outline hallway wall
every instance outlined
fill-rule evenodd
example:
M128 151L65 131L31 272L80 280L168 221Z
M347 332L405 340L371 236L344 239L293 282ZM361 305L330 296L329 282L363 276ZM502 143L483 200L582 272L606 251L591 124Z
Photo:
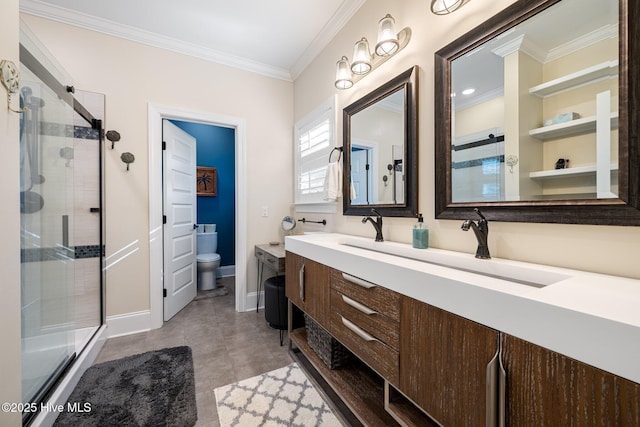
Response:
M0 188L0 219L0 233L2 237L0 245L0 270L2 277L0 284L0 291L3 295L0 299L0 341L2 348L0 361L0 402L21 402L21 354L20 325L21 321L20 310L20 200L19 191L20 187L19 132L19 114L9 111L3 106L0 110L0 141L2 145L2 154L0 158L0 166L2 181ZM0 59L11 60L19 67L19 37L18 0L3 0L0 16ZM21 413L0 411L0 426L21 426ZM0 85L0 98L4 105L6 93L4 87ZM17 96L12 105L18 109L19 105Z

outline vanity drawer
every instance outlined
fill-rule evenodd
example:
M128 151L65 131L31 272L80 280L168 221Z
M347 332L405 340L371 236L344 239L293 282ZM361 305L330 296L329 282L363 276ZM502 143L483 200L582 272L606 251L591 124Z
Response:
M339 292L332 288L331 293L331 310L345 317L350 320L368 333L374 336L395 350L399 350L399 322L394 320Z
M331 311L330 321L332 334L337 339L353 353L373 369L380 375L391 383L397 385L399 381L399 352L388 346L373 336L349 319L335 311Z
M275 271L280 272L284 272L285 270L285 259L283 258L279 258L269 253L265 252L263 260L268 265Z
M399 321L400 315L400 295L395 292L385 288L352 276L348 275L337 270L331 269L331 288L393 320Z

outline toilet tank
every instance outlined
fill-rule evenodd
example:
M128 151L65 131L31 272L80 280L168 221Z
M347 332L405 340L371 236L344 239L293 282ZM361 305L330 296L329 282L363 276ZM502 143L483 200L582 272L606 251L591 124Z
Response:
M209 232L207 233L197 233L197 254L212 253L216 253L218 241L217 232Z

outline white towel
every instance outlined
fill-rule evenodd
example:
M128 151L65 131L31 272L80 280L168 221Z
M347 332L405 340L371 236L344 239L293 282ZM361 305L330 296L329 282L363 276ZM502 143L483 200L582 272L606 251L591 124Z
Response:
M325 180L325 195L324 200L332 201L336 201L341 195L342 175L342 165L340 161L329 163L326 171Z

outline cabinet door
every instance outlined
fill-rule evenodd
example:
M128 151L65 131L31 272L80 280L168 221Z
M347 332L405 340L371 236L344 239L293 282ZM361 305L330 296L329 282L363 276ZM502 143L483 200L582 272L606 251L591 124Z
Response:
M304 311L304 304L300 295L300 277L299 273L304 261L304 258L294 253L286 252L285 259L285 269L286 273L285 280L286 295L289 300Z
M507 374L507 384L506 420L508 426L577 426L640 426L640 385L526 341L504 334L502 334L502 358Z
M286 252L286 294L293 304L294 304L309 315L326 329L328 328L329 284L329 270L327 266L305 258L290 252Z
M428 414L442 425L449 426L485 426L487 414L487 366L498 350L498 332L494 330L445 311L404 296L402 300L400 334L400 390Z

